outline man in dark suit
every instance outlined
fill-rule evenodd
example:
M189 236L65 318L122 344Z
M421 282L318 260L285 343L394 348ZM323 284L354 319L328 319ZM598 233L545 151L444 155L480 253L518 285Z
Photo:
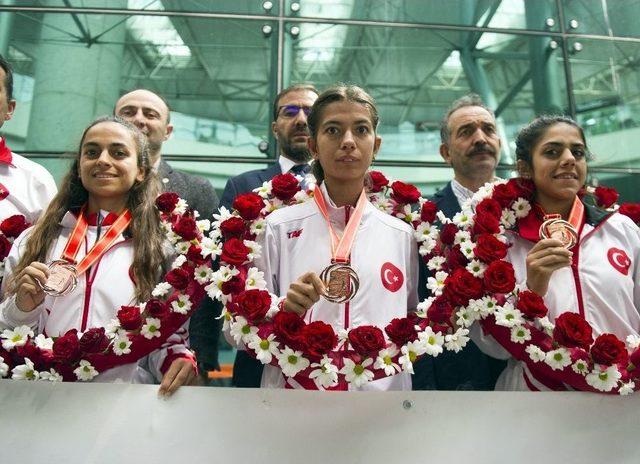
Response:
M307 117L313 104L318 96L318 91L311 85L294 85L281 91L277 96L273 105L273 115L272 130L279 147L279 156L277 162L264 169L249 171L229 179L222 195L220 205L230 210L234 200L238 195L249 192L258 187L275 176L283 173L290 172L303 176L309 172L309 163L311 156L307 148L308 133ZM260 362L248 355L245 351L238 350L234 364L232 381L234 386L247 388L260 386L263 367Z
M150 160L163 184L164 190L175 192L186 201L190 208L198 211L200 219L211 219L218 206L218 198L211 184L204 178L174 170L161 156L162 145L171 135L173 128L170 122L170 110L166 101L158 95L148 90L138 89L123 95L115 105L115 114L135 124L147 137ZM200 371L203 376L210 370L218 369L218 341L220 336L222 321L217 318L221 311L221 305L206 296L201 304L193 314L189 323L190 346L195 350Z
M454 169L454 179L431 198L445 215L451 219L461 209L461 204L472 196L483 185L495 178L495 169L499 159L501 143L497 130L495 117L492 111L482 101L478 95L471 94L454 101L442 120L440 129L441 135L440 155ZM463 351L457 354L446 351L436 358L425 357L416 364L412 387L417 390L429 389L448 390L493 390L497 379L505 366L505 362L490 357L482 353L473 342L469 342ZM421 300L427 297L426 280L429 271L422 262L420 284Z

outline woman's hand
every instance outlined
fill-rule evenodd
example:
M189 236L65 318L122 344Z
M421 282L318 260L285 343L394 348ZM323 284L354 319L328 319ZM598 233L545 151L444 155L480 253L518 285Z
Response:
M159 396L171 396L181 385L190 385L196 380L196 373L192 360L185 358L176 358L171 364L163 376L159 391Z
M284 308L285 311L294 312L301 316L305 314L308 309L319 300L320 296L324 293L324 285L318 276L313 272L309 272L304 274L291 284L287 293Z
M571 265L573 253L562 246L562 242L556 239L543 239L538 242L529 252L526 259L527 273L527 285L529 289L541 296L546 295L551 275L558 269Z
M41 285L45 284L49 276L49 270L46 264L34 261L29 266L25 267L16 280L16 304L19 309L24 312L31 312L42 303L45 295Z

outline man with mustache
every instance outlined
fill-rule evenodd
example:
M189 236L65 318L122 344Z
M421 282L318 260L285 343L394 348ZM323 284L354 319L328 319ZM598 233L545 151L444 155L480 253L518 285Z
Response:
M495 178L495 169L499 160L501 144L497 131L496 121L493 113L476 94L469 94L462 97L452 103L441 122L440 129L441 138L440 153L444 160L453 168L454 178L431 198L445 215L451 218L461 210L461 205L486 183ZM505 366L504 361L500 361L483 354L474 343L469 342L463 351L457 354L446 351L436 358L425 357L416 364L412 387L417 390L431 389L446 390L493 390L497 379ZM420 301L427 297L426 280L428 271L422 262L421 268Z
M309 162L312 157L307 147L307 141L309 134L307 123L307 118L313 104L318 96L318 91L312 85L298 84L284 89L276 96L273 107L273 114L272 131L277 141L279 149L279 154L277 162L264 169L249 171L229 179L222 195L220 205L230 210L234 200L238 195L249 192L260 186L265 182L280 174L290 172L296 175L306 175L310 170ZM261 380L263 368L262 364L242 350L238 350L234 364L232 384L237 387L250 388L259 388Z
M167 102L160 96L146 89L138 89L127 93L120 97L116 103L113 113L136 125L147 137L150 162L162 182L164 190L176 193L187 202L190 208L198 211L200 219L211 219L218 206L218 198L210 182L201 177L175 170L161 157L162 143L170 138L173 128L170 119L170 109ZM216 318L220 313L221 305L206 296L189 320L189 333L190 345L194 349L201 374L205 377L208 370L219 369L218 360L218 342L221 331L221 320Z

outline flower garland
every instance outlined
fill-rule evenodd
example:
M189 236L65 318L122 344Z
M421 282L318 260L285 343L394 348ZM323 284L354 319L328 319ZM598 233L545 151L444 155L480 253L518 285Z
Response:
M530 372L538 375L548 388L562 390L569 388L585 391L627 394L640 388L640 382L634 382L640 375L640 336L628 335L625 343L612 334L603 334L594 339L592 335L592 326L576 312L564 312L552 322L547 316L548 310L542 298L530 290L517 288L513 265L505 260L509 246L506 231L515 229L518 223L533 213L531 203L535 188L530 180L513 179L485 184L452 220L442 217L441 239L446 259L436 256L430 261L430 268L435 274L435 278L430 278L430 288L436 292L436 297L431 301L432 307L440 305L446 308L443 318L455 316L457 325L469 328L474 321L480 320L484 331L489 334L516 359L525 363ZM619 195L610 187L587 188L579 195L593 197L592 203L611 212L617 211L628 216L637 223L640 219L640 205L627 203L619 207L615 204Z
M164 342L182 326L199 304L205 294L203 277L210 274L210 253L201 247L201 237L209 228L209 220L196 221L197 213L188 210L187 204L174 193L168 191L157 198L156 204L160 212L162 226L170 243L178 254L163 282L157 285L152 293L153 298L137 306L122 306L115 317L107 327L93 327L80 334L75 328L58 337L47 337L42 334L36 335L29 326L21 326L3 331L0 335L0 378L7 377L18 380L79 381L90 381L100 373L117 366L135 362L161 347Z
M5 260L8 255L14 240L26 229L32 225L27 222L25 216L17 214L5 219L0 222L0 283L4 274L4 264Z
M233 213L223 208L213 224L208 244L220 259L220 268L211 275L211 284L206 288L210 296L223 302L224 329L262 363L279 366L284 375L307 388L328 389L344 389L349 384L359 387L373 380L404 372L413 373L413 363L422 355L436 356L445 349L460 351L468 340L468 328L453 329L428 317L424 303L406 317L393 319L385 327L361 326L335 332L332 326L320 321L306 323L299 315L279 309L282 298L267 292L263 273L251 265L261 251L256 239L263 233L266 216L276 209L310 200L313 192L302 190L296 177L291 174L281 174L249 193L238 196L233 203ZM439 238L439 231L434 225L437 209L434 203L423 199L414 186L397 181L392 183L380 172L372 171L368 198L375 207L412 225L422 256L433 253ZM413 203L419 205L419 211L412 210Z

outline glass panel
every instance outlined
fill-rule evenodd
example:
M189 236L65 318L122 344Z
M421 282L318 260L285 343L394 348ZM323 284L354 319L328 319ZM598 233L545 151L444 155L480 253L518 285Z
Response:
M22 148L32 152L56 152L74 149L84 127L96 116L111 113L118 96L135 88L146 88L163 96L172 108L173 137L165 144L164 153L240 156L263 156L258 149L259 141L268 139L272 85L272 49L277 33L265 38L262 31L263 21L150 16L132 16L26 12L18 14L13 13L8 58L15 66L17 107L15 119L4 126L17 151Z
M551 30L558 30L558 20L554 0L537 0L531 1L517 0L372 0L287 0L284 14L303 17L366 20L393 22L421 23L516 29ZM291 7L294 3L300 6L298 11L293 11ZM553 21L551 27L546 24L547 17Z
M383 140L379 159L440 162L439 148L440 142L439 123L452 101L473 90L481 95L489 106L496 109L504 148L503 162L513 162L513 146L508 143L520 127L538 113L567 111L567 96L561 51L548 48L551 38L489 33L476 34L463 31L437 31L422 29L301 23L298 39L292 39L288 33L285 45L285 63L291 63L291 70L284 73L289 79L285 84L309 81L323 89L337 82L350 82L364 87L376 98L381 116L379 132ZM436 170L429 181L435 185L451 178L447 170Z
M588 40L581 40L584 49L570 58L574 91L577 108L577 118L585 129L590 148L595 158L592 162L592 166L623 167L640 167L640 159L637 148L637 141L640 136L640 76L637 71L637 64L640 59L640 44L634 43Z
M640 26L637 19L640 14L640 0L563 0L563 6L567 23L566 27L569 32L604 35L637 37L640 33ZM572 28L571 20L577 21L577 28Z
M59 7L121 9L127 9L145 11L173 11L203 13L258 14L262 15L267 14L278 15L279 2L275 0L271 1L271 8L267 9L263 8L264 0L217 0L213 1L207 0L72 0L68 1L58 0L0 0L0 5L4 4L24 6L34 6Z

